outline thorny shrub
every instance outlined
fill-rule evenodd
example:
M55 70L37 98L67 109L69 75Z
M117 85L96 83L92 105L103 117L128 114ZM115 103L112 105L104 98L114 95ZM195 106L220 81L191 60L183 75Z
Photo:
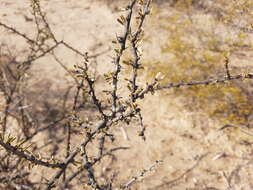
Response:
M116 36L113 60L114 68L112 72L106 73L104 77L110 86L102 91L107 99L101 100L95 87L96 81L91 63L94 56L74 48L63 40L59 40L52 31L38 0L31 0L31 7L37 29L35 37L31 38L5 23L0 22L0 26L25 40L29 46L29 54L21 61L17 61L8 48L1 48L0 70L1 110L1 128L0 143L1 147L0 184L0 189L51 189L55 187L62 189L70 188L73 180L79 181L85 189L127 189L146 173L154 169L161 161L156 161L152 166L144 170L138 175L116 187L113 176L107 181L103 181L98 177L96 169L100 162L108 157L115 158L113 152L126 149L129 147L111 147L110 142L118 138L112 129L123 123L129 124L133 122L138 122L140 126L139 134L145 141L145 126L143 122L142 111L139 105L140 100L144 98L146 94L165 89L175 89L175 93L184 94L180 87L189 86L188 95L204 101L217 98L218 109L215 105L212 114L219 113L219 109L227 109L233 102L234 110L238 111L236 117L241 114L249 114L246 110L252 109L247 101L251 101L241 95L242 89L239 85L223 84L227 82L253 78L253 74L231 74L229 66L229 55L222 50L217 49L217 44L224 43L218 38L207 38L203 46L199 49L189 41L181 38L182 33L186 31L190 33L198 31L192 27L190 18L178 18L179 12L169 18L173 24L166 26L170 34L170 39L163 51L173 54L174 66L158 63L149 73L152 79L144 85L138 83L140 71L145 66L151 68L150 64L141 64L141 44L144 33L143 25L146 18L150 13L151 0L131 0L121 16L117 20L124 30L122 34ZM35 61L48 55L52 54L58 62L74 80L75 92L71 106L67 101L69 91L67 90L60 105L52 105L45 103L43 112L29 108L29 104L32 100L29 91L26 87L27 74ZM82 63L76 64L73 70L68 70L53 53L59 46L63 46L82 57ZM36 135L46 133L51 141L47 143L54 146L46 154L41 152L42 148L36 142ZM31 167L46 167L46 174L36 181L31 180ZM182 7L179 1L171 1L174 7L178 7L179 11L187 10L192 3L201 7L196 1L183 1L189 3L187 7ZM131 70L128 77L122 75L122 64L127 65ZM72 145L75 134L81 134L77 145ZM127 96L121 94L119 89L124 85L128 92ZM125 49L131 49L131 56L124 60ZM227 94L237 95L228 103L220 104L227 101ZM93 113L91 117L87 117L85 113L90 108ZM14 133L11 129L12 125L18 125L18 130ZM66 145L63 151L59 152L59 143ZM218 76L214 75L222 68L226 68ZM198 36L204 37L209 35L202 32ZM230 46L226 52L231 52L234 46ZM47 173L54 173L49 179ZM242 104L247 107L238 109ZM241 40L238 46L243 47ZM15 120L16 124L9 121ZM217 68L216 63L220 64Z

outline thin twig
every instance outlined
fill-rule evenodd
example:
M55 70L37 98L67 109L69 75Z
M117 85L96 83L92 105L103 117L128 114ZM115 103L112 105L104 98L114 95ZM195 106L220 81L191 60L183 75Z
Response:
M161 90L177 88L182 87L188 87L206 85L213 85L226 82L233 81L241 79L253 79L253 74L249 74L251 73L247 74L240 74L229 77L231 78L225 77L220 77L215 79L211 79L196 81L184 82L184 81L177 83L170 83L167 85L157 85L157 83L155 82L149 85L149 83L146 87L142 92L138 94L137 98L144 98L145 95L150 92L160 91Z
M133 8L136 3L137 0L132 0L128 7L128 13L125 19L125 21L122 21L125 27L123 35L119 37L117 37L118 42L120 45L120 49L116 51L116 56L114 60L115 68L112 81L113 88L112 95L112 112L113 110L112 116L113 118L116 114L117 106L118 97L119 98L117 93L118 89L119 74L121 71L121 66L120 62L124 51L125 51L126 47L127 39L130 33L130 28L133 11Z
M162 161L161 160L157 160L155 163L148 168L143 170L139 175L132 177L132 179L123 185L122 185L120 189L126 189L130 188L131 185L141 178L145 176L146 173L153 171L156 166L157 168L157 165L162 163Z
M169 187L167 186L172 185L178 182L179 181L185 176L194 170L207 155L208 157L209 152L206 153L200 156L196 162L192 167L188 169L178 177L174 179L164 183L161 185L156 186L153 188L152 189L156 190L162 187L164 188L165 187Z
M6 149L6 151L10 152L16 155L21 158L23 158L37 165L39 165L52 168L61 168L65 165L62 163L54 163L54 164L37 159L35 156L31 155L29 155L20 150L14 146L11 145L7 143L3 142L4 141L0 139L0 145Z

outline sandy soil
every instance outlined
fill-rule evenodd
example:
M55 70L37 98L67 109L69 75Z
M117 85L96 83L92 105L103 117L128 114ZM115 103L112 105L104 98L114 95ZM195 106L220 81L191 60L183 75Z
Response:
M131 177L139 174L142 169L147 168L157 160L163 160L163 163L145 177L142 181L135 184L133 189L144 190L154 190L165 189L180 190L185 189L198 190L232 189L249 190L253 189L253 178L252 145L247 146L240 144L241 139L232 133L216 130L220 127L216 121L202 113L185 111L180 98L176 98L169 91L166 96L162 95L149 96L142 102L144 122L147 127L146 138L145 142L138 136L136 130L137 126L124 126L129 138L124 140L122 131L119 127L117 132L121 138L116 140L115 145L132 147L128 150L117 153L117 161L113 163L113 168L121 173L116 177L116 184L127 182ZM42 6L46 12L53 31L59 39L63 39L82 52L88 51L90 55L106 51L102 56L98 56L96 68L99 75L107 72L112 69L111 58L113 46L111 42L117 32L121 30L116 20L119 14L117 6L124 5L124 1L108 6L104 1L82 0L41 0ZM34 91L43 88L48 88L47 92L42 90L35 101L39 101L49 94L55 92L52 98L59 97L71 81L66 72L50 55L37 61L29 74L33 79L28 85ZM34 27L29 9L29 1L0 0L0 14L1 22L6 23L29 36L33 36ZM168 55L162 55L160 48L167 38L156 19L165 15L167 11L162 11L160 15L151 16L146 25L147 31L146 36L150 41L144 44L144 59L153 60L166 60ZM0 42L15 50L18 59L22 59L22 54L25 47L25 42L0 27ZM80 62L82 58L62 47L57 49L55 53L63 62L67 68L72 68L74 64ZM253 56L244 51L242 56L246 56L245 65L249 66ZM235 54L233 60L235 64L240 58ZM104 168L111 163L103 163ZM99 88L105 84L101 81ZM231 189L228 183L234 187ZM226 176L230 176L229 180Z

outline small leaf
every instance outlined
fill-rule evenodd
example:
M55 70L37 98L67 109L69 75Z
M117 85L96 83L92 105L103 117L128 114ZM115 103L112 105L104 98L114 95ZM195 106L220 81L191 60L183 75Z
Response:
M144 4L144 0L139 0L139 4L142 5Z
M123 60L123 62L122 60L123 64L131 66L132 65L131 61L129 61Z
M9 140L6 141L6 144L10 144L14 141L15 141L16 138L15 137L11 137L7 139Z
M21 139L19 143L14 147L19 148L26 142L26 139Z
M158 72L155 77L156 80L160 80L164 79L164 75L160 72Z
M125 17L122 15L121 14L120 18L117 19L118 22L122 25L124 25L126 21Z
M114 50L118 55L120 52L121 51L117 48L115 48Z

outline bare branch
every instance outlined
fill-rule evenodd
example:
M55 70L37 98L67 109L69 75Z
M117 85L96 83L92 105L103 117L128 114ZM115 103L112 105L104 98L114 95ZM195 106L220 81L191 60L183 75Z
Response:
M6 149L6 151L10 152L18 156L18 157L23 158L37 165L39 165L52 168L61 168L65 165L62 163L56 163L54 164L37 159L35 156L31 155L29 155L20 150L14 146L11 145L2 141L2 139L0 139L0 145Z
M126 184L122 185L121 189L127 189L131 187L129 186L132 186L135 182L141 178L142 178L146 175L145 174L150 172L154 170L155 167L158 167L156 166L162 163L162 161L161 160L157 160L155 163L148 168L143 170L140 174L134 177L128 182Z

